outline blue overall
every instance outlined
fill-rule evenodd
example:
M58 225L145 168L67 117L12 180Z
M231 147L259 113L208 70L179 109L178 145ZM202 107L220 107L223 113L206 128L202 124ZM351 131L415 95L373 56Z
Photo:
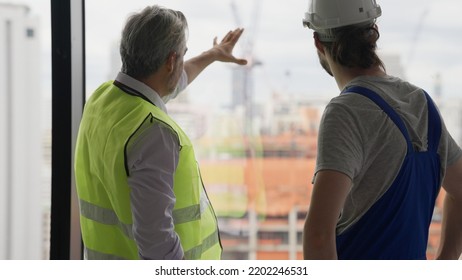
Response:
M428 146L427 151L420 152L414 150L407 130L402 120L396 112L375 92L366 88L354 86L341 93L351 93L361 94L374 102L384 111L400 130L407 142L407 154L396 178L389 189L378 200L357 222L336 237L338 259L391 259L395 260L402 259L426 259L426 252L429 228L431 221L435 202L440 186L440 160L437 152L441 135L441 121L438 113L430 97L425 93L428 109Z

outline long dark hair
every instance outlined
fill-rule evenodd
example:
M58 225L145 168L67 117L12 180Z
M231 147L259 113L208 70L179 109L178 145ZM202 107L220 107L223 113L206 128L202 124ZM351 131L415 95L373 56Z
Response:
M376 53L377 43L380 36L379 32L375 23L364 25L353 25L337 28L331 31L335 37L335 41L331 42L322 42L335 62L343 66L351 68L359 68L366 69L374 66L378 66L385 70L385 67L383 63Z

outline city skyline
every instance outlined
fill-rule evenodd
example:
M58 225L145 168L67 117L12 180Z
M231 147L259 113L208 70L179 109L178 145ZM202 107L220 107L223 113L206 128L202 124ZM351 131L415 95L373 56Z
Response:
M432 92L434 79L439 75L444 86L442 88L443 98L458 98L462 82L458 77L462 69L462 57L457 47L462 39L454 34L462 34L462 22L458 18L457 12L462 5L458 0L410 0L406 1L389 0L377 2L382 6L383 14L377 21L382 35L378 43L379 52L390 55L399 55L402 59L404 69L410 81ZM281 6L277 0L261 1L255 35L255 54L262 62L262 66L255 70L255 82L258 94L257 99L265 99L272 91L283 91L312 96L328 95L332 97L339 93L334 80L323 72L318 62L310 31L302 27L301 19L307 8L307 0L288 0ZM110 45L118 41L122 26L129 14L154 3L145 0L119 1L97 0L99 1L86 1L87 43L87 92L92 92L98 85L107 80L110 69ZM198 0L193 2L182 0L159 0L158 4L183 11L188 18L190 29L188 58L210 47L214 36L222 37L227 30L237 27L229 1ZM198 102L208 101L219 105L230 100L230 89L221 89L222 94L220 98L214 98L221 85L231 83L230 69L225 65L214 65L206 72L207 78L201 77L190 88ZM42 59L45 63L42 69L43 90L45 94L51 92L51 66L47 65L50 59L51 35L49 16L49 0L9 0L4 2L25 4L31 7L31 13L40 15L40 24L42 31ZM247 28L252 21L254 1L235 0L236 5L241 16L242 27ZM105 21L100 21L101 12L110 6L112 13L105 13Z

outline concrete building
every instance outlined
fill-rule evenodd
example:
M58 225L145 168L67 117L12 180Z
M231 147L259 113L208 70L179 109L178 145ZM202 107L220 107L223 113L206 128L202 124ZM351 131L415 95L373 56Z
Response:
M42 138L40 132L41 127L40 122L40 64L39 59L40 49L38 29L38 18L30 16L28 6L8 4L0 4L0 173L0 259L41 259L43 243L42 237L41 174L41 146Z
M402 59L400 55L399 54L387 53L379 53L380 58L381 58L385 65L388 74L394 76L398 77L402 79L406 79L406 72L404 67L402 63Z

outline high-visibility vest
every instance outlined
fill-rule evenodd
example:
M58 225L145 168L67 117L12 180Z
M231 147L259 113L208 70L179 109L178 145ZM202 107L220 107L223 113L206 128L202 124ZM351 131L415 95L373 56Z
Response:
M173 211L175 230L179 237L186 259L220 259L222 250L220 242L216 216L205 192L192 145L186 134L165 112L142 98L128 94L112 83L108 82L98 88L86 104L80 126L75 153L75 172L77 191L80 204L80 221L86 259L139 259L138 250L133 235L132 226L133 222L130 204L130 188L127 183L128 171L126 164L126 152L131 139L150 127L154 121L168 128L177 136L180 147L178 165L174 175L174 190L176 201Z

